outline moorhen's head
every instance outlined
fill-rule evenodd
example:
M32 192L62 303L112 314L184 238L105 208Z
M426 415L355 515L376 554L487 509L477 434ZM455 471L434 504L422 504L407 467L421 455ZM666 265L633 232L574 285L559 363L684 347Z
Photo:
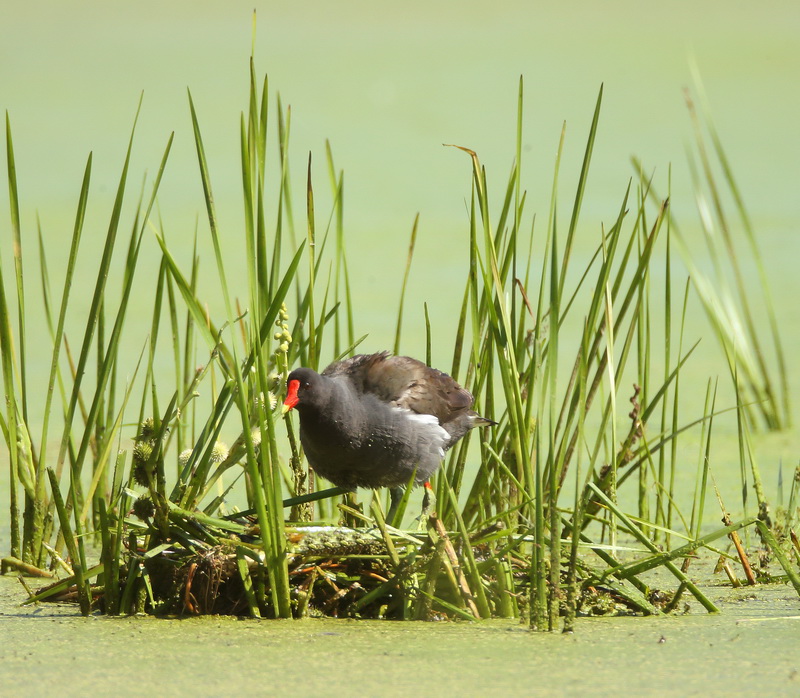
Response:
M301 410L306 407L320 407L325 403L330 392L330 387L327 380L310 368L298 368L290 373L287 380L287 396L283 404L283 414L296 407Z

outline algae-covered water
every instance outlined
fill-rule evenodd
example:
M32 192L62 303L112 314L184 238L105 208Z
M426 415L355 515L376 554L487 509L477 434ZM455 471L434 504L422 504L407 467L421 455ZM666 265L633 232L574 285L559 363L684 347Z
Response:
M80 617L75 607L44 604L33 610L18 607L21 589L15 580L0 577L0 695L85 694L218 696L243 692L267 695L458 696L515 695L568 696L640 695L645 696L711 696L734 695L792 696L800 694L800 604L792 588L782 585L735 591L719 588L707 590L723 612L712 617L696 609L691 615L654 618L596 618L579 620L574 635L531 633L514 621L428 623L345 620L263 621L217 617L179 619Z
M292 109L293 187L302 196L308 151L313 150L319 227L327 214L324 145L327 138L346 177L345 220L358 335L369 333L369 351L392 346L406 248L414 216L420 212L419 238L409 286L402 352L424 352L423 302L427 302L433 330L433 364L448 366L467 260L465 197L469 194L471 167L465 156L440 144L457 143L477 150L498 193L512 164L518 76L524 75L526 99L523 172L529 211L546 220L556 146L564 119L568 130L562 169L563 220L567 220L597 90L604 84L604 102L575 254L594 249L601 224L615 217L632 171L628 156L637 154L663 178L672 164L672 210L687 232L698 229L684 149L692 131L682 97L694 60L705 82L714 116L759 236L787 352L800 345L797 262L800 257L800 138L797 133L800 5L772 0L754 5L718 1L651 4L630 0L549 3L407 2L393 7L368 1L340 5L317 1L259 7L255 61ZM516 622L418 623L336 620L282 622L209 618L174 619L81 617L73 606L19 607L25 592L14 578L0 577L0 694L220 695L244 691L285 695L612 695L799 695L800 686L800 601L790 586L708 590L723 612L713 617L694 606L688 615L659 618L579 619L575 635L531 634ZM93 150L94 170L79 278L88 285L73 290L72 322L83 322L139 90L146 93L130 167L136 178L155 169L171 130L176 140L161 188L159 211L172 246L185 264L197 228L205 272L213 268L185 91L191 87L204 135L233 294L238 292L237 263L243 253L238 114L245 107L253 2L62 3L49 0L4 7L0 21L0 109L8 111L14 135L26 264L36 269L35 230L41 223L56 289L60 282L59 255L68 244L85 158ZM779 468L786 480L800 453L800 434L797 428L754 438L768 497L777 504ZM683 372L685 386L704 386L708 377L729 380L702 312L690 305L685 346L704 338ZM712 471L730 509L740 508L735 424L719 420ZM134 363L150 327L151 308L133 309L126 339ZM28 326L30 361L49 367L50 343L43 321ZM0 554L8 552L7 453L0 447ZM0 195L0 235L5 273L12 280L8 200ZM677 481L684 503L694 480L697 449L693 442ZM158 267L158 245L144 240L142 279ZM796 426L800 421L800 369L788 366ZM38 308L38 278L26 275L29 309ZM296 204L298 236L304 235L303 204ZM206 290L213 313L219 290L211 283ZM41 403L41 389L31 398L32 411Z

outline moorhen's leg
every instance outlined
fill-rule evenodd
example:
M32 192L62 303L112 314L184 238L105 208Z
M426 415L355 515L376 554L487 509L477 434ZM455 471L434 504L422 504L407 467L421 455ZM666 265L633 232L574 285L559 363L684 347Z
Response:
M426 519L433 509L436 503L436 498L430 483L431 482L427 481L424 484L424 493L422 505L421 520Z
M386 517L386 523L392 526L396 526L394 519L404 494L404 488L400 486L389 488L390 498L390 507Z

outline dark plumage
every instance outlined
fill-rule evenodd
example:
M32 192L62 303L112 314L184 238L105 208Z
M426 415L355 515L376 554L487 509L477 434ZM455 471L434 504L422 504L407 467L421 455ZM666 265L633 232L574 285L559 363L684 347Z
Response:
M472 411L473 397L449 376L415 359L383 353L360 355L329 365L320 375L308 368L298 368L289 375L284 410L296 408L300 415L300 438L310 465L318 473L340 487L351 489L359 488L396 487L408 484L414 472L416 484L425 483L438 468L447 450L471 428L494 423Z

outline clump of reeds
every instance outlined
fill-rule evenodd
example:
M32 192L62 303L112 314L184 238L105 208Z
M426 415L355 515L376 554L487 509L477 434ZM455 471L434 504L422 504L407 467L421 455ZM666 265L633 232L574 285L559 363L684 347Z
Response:
M737 387L746 417L755 425L762 423L770 430L785 429L791 425L791 409L787 365L767 271L763 261L755 227L750 218L740 189L713 120L699 72L694 66L695 84L700 106L699 113L691 93L686 91L686 102L694 133L695 149L688 154L697 207L699 223L712 271L707 273L698 262L698 250L691 246L674 221L672 225L683 261L689 271L693 285L732 374L736 374ZM748 267L757 274L758 284L748 283ZM641 164L634 158L634 164L641 176Z
M277 100L278 192L266 193L270 108L267 79L259 82L251 60L249 101L240 123L247 298L231 296L199 117L189 96L191 120L224 316L210 318L200 290L197 253L187 270L173 256L163 225L150 215L170 148L171 136L146 205L140 197L127 245L121 297L114 301L106 288L127 186L129 143L77 363L71 351L65 320L88 199L91 157L81 189L65 283L55 321L42 232L40 273L53 348L41 440L31 437L21 228L11 129L7 119L7 151L15 261L17 332L13 332L0 264L0 338L6 405L0 424L11 454L11 554L5 564L15 569L38 569L66 555L68 577L30 598L34 601L74 592L85 614L98 602L106 613L232 613L279 618L312 614L407 618L527 617L535 630L572 629L577 614L624 611L654 615L676 607L686 590L709 612L717 609L688 575L688 560L701 548L754 524L800 592L791 560L778 549L765 517L746 516L708 533L702 531L716 402L709 390L703 410L684 419L678 412L682 369L694 347L684 347L683 328L689 282L676 294L670 260L672 228L666 199L652 217L645 205L652 192L649 180L625 187L608 225L580 221L600 114L600 91L569 216L562 220L558 189L562 134L556 158L550 211L541 233L526 212L522 175L522 80L519 87L515 157L499 202L489 196L489 178L476 152L461 146L471 168L469 261L450 373L479 397L480 412L498 423L470 447L469 438L458 443L433 481L437 513L420 520L415 531L400 528L407 500L391 527L385 520L383 496L374 493L369 504L315 479L305 468L292 424L275 406L291 365L314 366L352 352L357 345L342 217L344 178L325 151L334 207L318 230L311 157L307 164L306 235L297 241L289 180L288 142L291 112ZM140 249L151 228L161 253L136 420L125 418L135 382L118 387L120 345ZM690 518L683 513L674 485L679 437L689 428L700 427L705 446ZM154 377L154 357L161 352L173 356L175 385L166 400ZM579 227L592 231L597 249L586 268L574 270L573 250ZM58 456L45 450L54 393L65 416ZM662 566L675 577L675 593L654 594L641 575ZM667 265L661 305L653 299L651 270L660 245ZM401 294L396 347L401 334L404 291L417 233L415 221ZM229 511L226 501L233 487L245 492L247 511ZM623 487L635 491L636 515L619 504ZM98 535L100 561L91 565L86 534ZM88 389L82 381L94 355L97 383ZM223 428L240 434L229 448L221 442ZM663 345L663 374L653 370L654 354ZM749 427L743 422L740 432L744 462ZM130 453L118 448L123 435L131 439Z

